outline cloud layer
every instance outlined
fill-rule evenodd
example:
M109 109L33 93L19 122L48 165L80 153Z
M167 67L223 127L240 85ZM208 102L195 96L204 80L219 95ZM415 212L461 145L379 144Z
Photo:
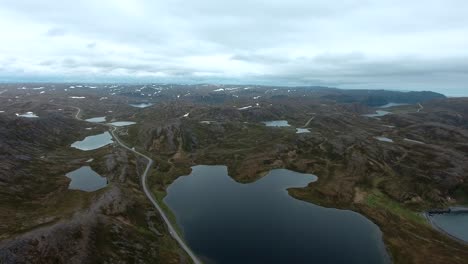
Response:
M206 0L193 1L129 0L88 0L74 1L52 0L3 0L0 4L0 76L20 79L24 77L100 80L118 79L191 81L260 82L282 84L330 85L353 88L429 89L442 91L453 89L463 90L468 82L468 2L464 0L389 1L369 0L320 1L298 0L246 0L228 1Z

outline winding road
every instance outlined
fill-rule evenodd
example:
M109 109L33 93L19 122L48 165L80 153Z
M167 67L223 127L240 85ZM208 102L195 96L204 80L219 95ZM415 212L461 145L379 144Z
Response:
M418 114L421 110L425 109L424 108L421 103L418 103L419 109L417 110Z
M151 158L142 153L139 152L134 149L127 146L123 143L121 141L115 133L117 127L107 124L101 124L99 125L104 125L110 128L110 132L112 136L120 146L133 153L137 156L141 156L147 160L147 165L144 172L141 177L141 183L145 194L150 201L157 210L161 216L167 226L169 232L172 237L176 240L179 245L190 257L195 264L201 264L201 263L196 256L176 231L172 224L152 194L147 186L147 176L154 162ZM78 111L75 115L75 119L82 120L80 117L81 109L78 107L70 106ZM94 124L100 124L96 123Z

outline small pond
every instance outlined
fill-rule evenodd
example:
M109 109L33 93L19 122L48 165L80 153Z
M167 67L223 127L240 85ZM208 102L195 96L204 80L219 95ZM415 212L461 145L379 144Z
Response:
M106 117L104 116L102 117L96 117L87 119L84 121L95 123L105 122L106 121Z
M274 121L267 121L263 122L266 126L271 127L289 127L288 121L284 120L278 120Z
M388 103L384 105L379 106L378 108L388 108L398 106L407 105L409 104L403 103L395 103L391 102L389 103Z
M98 135L90 136L86 137L85 139L81 141L77 141L71 145L71 147L86 151L91 150L97 149L107 145L113 143L112 137L110 133L109 132L105 132L103 133Z
M127 126L136 124L136 122L128 121L119 121L110 123L108 124L114 126L118 127Z
M392 143L395 142L391 139L386 137L381 136L378 136L374 138L377 139L379 141Z
M386 115L391 114L391 112L382 110L377 110L375 114L366 114L362 116L371 117L381 117Z
M76 190L80 190L88 192L92 192L103 188L107 186L107 179L101 176L94 171L88 166L84 166L76 170L66 174L65 176L71 179L68 189Z
M27 112L23 114L15 114L19 117L32 118L38 118L38 116L32 112Z
M130 106L138 108L145 108L149 107L153 105L152 103L133 103L135 104L130 104Z
M296 128L296 133L299 134L306 133L310 133L310 130L306 128Z

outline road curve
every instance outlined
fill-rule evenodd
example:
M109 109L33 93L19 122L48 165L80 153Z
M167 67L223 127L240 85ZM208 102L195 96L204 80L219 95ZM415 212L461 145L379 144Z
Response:
M176 240L179 245L190 257L195 264L201 264L201 263L196 256L179 235L176 231L172 224L169 220L165 213L157 202L152 194L149 190L146 182L147 176L154 162L151 158L139 152L134 149L127 146L123 143L121 141L115 133L117 127L107 124L99 124L104 125L110 127L110 132L113 137L120 146L133 153L146 159L147 161L147 165L144 172L141 177L141 183L145 194L150 201L157 210L163 219L168 229L171 236ZM75 115L75 119L82 120L79 116L81 109L77 107L71 107L78 110Z

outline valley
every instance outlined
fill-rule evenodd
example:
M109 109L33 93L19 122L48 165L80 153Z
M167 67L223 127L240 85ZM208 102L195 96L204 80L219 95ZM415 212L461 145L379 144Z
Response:
M301 202L306 207L320 208L316 214L338 209L355 214L375 226L389 263L463 263L468 256L468 245L434 229L424 216L426 210L468 205L468 98L449 98L433 92L414 92L347 90L323 87L282 87L238 85L116 84L0 84L0 156L0 261L23 263L39 258L43 263L66 261L70 263L189 263L198 262L199 251L192 248L193 232L185 228L191 215L184 215L187 205L175 209L168 200L172 197L169 189L180 181L189 179L199 166L225 166L225 172L214 174L246 188L270 180L268 175L280 169L317 176L317 181L308 181L301 185L288 184L280 189L287 192L288 202ZM70 187L73 181L65 175L87 167L99 177L95 187L85 190ZM260 203L269 189L252 189L250 204ZM200 209L207 210L224 192L207 197ZM210 191L210 183L221 179L206 179L199 193L191 189L197 196ZM230 216L231 227L243 227L241 215ZM336 216L332 216L338 226L349 225ZM276 230L278 244L282 241L283 230ZM301 213L291 214L290 222L301 217ZM274 208L274 198L263 201ZM306 253L295 262L306 262ZM343 253L352 249L343 243ZM268 221L259 215L257 221ZM205 247L203 255L209 260ZM281 211L273 211L282 217Z

